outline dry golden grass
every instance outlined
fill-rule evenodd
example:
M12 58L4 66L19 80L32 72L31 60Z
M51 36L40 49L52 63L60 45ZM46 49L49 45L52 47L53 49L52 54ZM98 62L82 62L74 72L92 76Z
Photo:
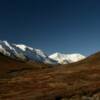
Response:
M97 53L79 62L67 65L57 65L55 66L42 64L40 63L28 63L16 60L11 59L6 57L2 55L0 55L0 100L100 100L100 52Z

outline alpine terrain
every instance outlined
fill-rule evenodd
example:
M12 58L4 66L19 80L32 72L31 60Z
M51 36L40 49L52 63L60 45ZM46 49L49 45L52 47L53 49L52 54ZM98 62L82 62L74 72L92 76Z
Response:
M38 49L34 49L25 45L20 44L20 45L8 43L7 41L0 41L0 100L100 100L100 52L98 52L88 57L84 57L84 56L77 53L73 54L65 54L57 53L49 56L42 51Z
M58 63L63 64L75 62L81 60L85 58L86 57L80 54L67 54L69 55L65 54L56 53L54 54L49 56L41 50L39 49L34 49L31 47L27 46L23 44L13 44L9 43L6 41L0 41L0 52L5 55L9 56L9 57L18 59L23 60L31 61L35 61L49 64L60 64Z

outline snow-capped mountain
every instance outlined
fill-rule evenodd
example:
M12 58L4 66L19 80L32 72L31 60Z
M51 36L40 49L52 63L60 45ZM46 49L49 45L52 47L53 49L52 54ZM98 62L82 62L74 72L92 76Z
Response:
M81 60L85 58L86 57L78 53L74 54L63 54L59 53L55 53L49 56L49 58L50 58L57 61L58 63L62 64L66 64L76 62Z
M49 56L41 50L39 49L35 49L26 45L22 44L13 44L9 43L6 41L1 41L0 39L0 53L1 53L12 58L15 58L28 61L36 61L45 63L50 64L66 64L76 62L85 58L86 57L80 54L67 54L55 53Z
M10 57L19 59L23 60L27 60L28 62L28 60L41 62L51 64L57 64L57 62L49 58L42 50L38 49L34 49L28 46L21 44L13 44L9 43L6 41L0 41L0 52L5 55Z

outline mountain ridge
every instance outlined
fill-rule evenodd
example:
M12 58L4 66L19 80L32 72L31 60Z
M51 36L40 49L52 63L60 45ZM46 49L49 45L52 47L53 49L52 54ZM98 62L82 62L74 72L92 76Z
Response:
M23 60L27 60L36 61L49 64L66 64L75 62L81 60L85 58L86 57L80 54L73 54L75 53L71 54L60 54L62 53L57 54L56 58L57 58L56 60L55 57L52 56L55 55L55 54L48 56L46 53L39 49L33 48L29 46L22 44L17 44L9 43L6 41L1 41L0 39L0 52L4 54L5 55L9 56L13 58L17 58ZM60 60L58 56L60 56L61 59Z
M49 56L51 59L58 61L58 63L62 64L66 64L76 62L86 58L86 57L78 53L70 54L64 54L56 52L56 53L53 54Z

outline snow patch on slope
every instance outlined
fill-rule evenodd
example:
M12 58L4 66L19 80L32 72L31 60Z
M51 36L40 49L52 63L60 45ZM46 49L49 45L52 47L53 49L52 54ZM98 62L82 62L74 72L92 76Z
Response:
M33 50L33 48L27 46L22 44L17 44L19 45L15 44L14 43L15 46L24 51L26 51L27 48L31 50Z

